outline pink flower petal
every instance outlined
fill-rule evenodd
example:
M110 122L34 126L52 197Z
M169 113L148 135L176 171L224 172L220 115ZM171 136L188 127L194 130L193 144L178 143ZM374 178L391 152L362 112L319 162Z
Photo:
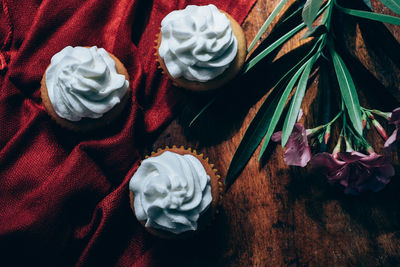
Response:
M386 141L384 145L384 148L389 150L393 148L395 144L398 139L398 128L396 128Z
M279 132L275 132L271 137L271 140L275 142L281 142L282 133L280 130Z
M299 166L303 167L307 165L311 158L311 151L309 147L307 138L306 131L303 125L299 123L296 123L286 145L286 150L284 154L284 160L286 164L294 166Z
M358 194L367 191L373 191L375 192L381 190L386 184L390 182L390 177L394 175L394 168L388 159L381 155L374 153L367 155L354 151L352 152L338 153L338 160L334 158L331 154L325 153L315 155L311 162L314 167L319 168L331 184L338 184L344 187L344 192L347 194Z
M338 157L339 159L344 161L348 163L352 162L357 161L365 157L366 157L366 155L356 151L351 151L353 152L339 153L338 152Z
M316 155L312 158L311 163L312 164L314 168L321 168L325 169L329 172L330 171L335 170L339 168L345 164L345 162L337 160L333 155L325 152L324 153L320 153Z
M300 108L297 120L297 122L299 122L303 115L303 110L301 109Z
M399 124L400 120L400 107L395 109L394 109L391 114L390 118L389 123L394 124Z
M296 123L290 136L287 142L286 146L286 150L284 154L284 162L288 165L305 167L311 159L311 151L308 144L307 136L306 131L303 125L299 123ZM280 142L282 137L282 132L280 131L274 133L270 139L275 142ZM300 113L302 114L302 110Z
M310 160L311 158L311 152L309 147L307 145L307 147L301 150L296 150L296 149L292 147L287 149L284 154L284 160L287 165L305 167Z

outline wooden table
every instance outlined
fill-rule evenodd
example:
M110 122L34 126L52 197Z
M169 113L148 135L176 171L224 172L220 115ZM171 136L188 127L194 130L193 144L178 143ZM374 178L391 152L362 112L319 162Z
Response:
M345 195L339 190L328 185L325 177L309 168L288 167L283 161L283 153L280 146L273 146L270 150L265 164L261 166L257 160L258 149L243 172L224 197L220 211L214 223L207 232L191 240L174 242L157 240L157 245L163 250L161 259L166 265L205 266L395 266L400 264L400 229L399 166L398 155L395 151L391 156L394 161L397 174L383 191L355 197ZM244 88L227 92L225 100L218 100L190 129L187 124L211 96L189 94L181 113L161 134L152 147L147 148L146 153L163 146L182 145L194 148L208 156L224 178L231 159L246 129L268 91L279 74L279 68L302 52L301 45L308 41L296 38L282 48L274 61L266 67L256 84L250 84ZM400 45L393 40L400 40L400 27L382 25L343 16L343 42L349 52L346 61L356 81L361 101L364 105L388 111L399 105L400 71ZM279 0L259 0L254 7L243 25L249 43ZM310 84L303 106L306 127L317 126L319 113L318 74ZM373 130L368 137L370 143L383 145L383 141ZM373 1L374 9L378 12L391 13L377 1ZM290 56L282 56L291 51Z

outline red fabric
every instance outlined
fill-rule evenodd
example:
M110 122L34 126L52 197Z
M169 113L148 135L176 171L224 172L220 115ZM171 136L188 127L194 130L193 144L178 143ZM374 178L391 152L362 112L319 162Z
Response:
M129 207L128 192L128 181L137 168L143 147L149 146L161 129L172 117L181 95L180 90L172 88L167 80L157 69L154 56L154 41L162 18L170 11L183 8L188 4L205 4L214 2L218 7L230 13L241 23L255 0L194 1L176 0L122 0L118 1L102 0L51 0L2 0L0 11L0 242L0 266L72 266L150 266L162 263L164 243L148 235L136 221ZM57 126L46 113L40 99L40 80L53 54L68 45L99 46L115 54L126 66L131 77L132 101L118 120L109 127L91 134L76 134Z

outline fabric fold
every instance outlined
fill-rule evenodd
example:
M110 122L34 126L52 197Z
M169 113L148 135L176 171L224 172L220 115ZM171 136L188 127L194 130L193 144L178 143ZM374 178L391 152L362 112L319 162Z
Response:
M2 7L7 6L8 17L0 23L0 44L7 43L2 49L0 55L8 55L0 64L8 64L0 73L0 250L2 266L150 266L157 264L158 243L146 234L129 208L128 183L138 165L141 151L153 141L156 135L173 117L182 96L158 70L152 48L163 17L173 10L183 8L189 4L206 4L213 3L219 8L225 10L241 23L256 0L221 1L135 0L110 1L106 0L71 0L67 1L47 0L2 0ZM108 127L91 134L76 134L57 126L46 113L40 99L40 82L52 56L68 45L102 47L119 58L129 72L131 96L130 103L118 119ZM7 34L12 24L12 34Z

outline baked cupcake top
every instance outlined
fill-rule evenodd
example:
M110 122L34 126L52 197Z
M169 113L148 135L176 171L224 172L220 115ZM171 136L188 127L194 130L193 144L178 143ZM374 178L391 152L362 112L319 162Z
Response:
M131 179L129 185L130 190L134 193L134 208L136 216L139 221L146 221L144 226L163 230L178 234L191 230L196 230L198 220L201 214L205 212L212 202L212 198L210 178L200 161L195 157L189 154L182 155L168 151L166 151L157 156L145 159Z
M232 30L230 22L226 15L218 10L216 6L211 4L206 6L201 6L189 5L184 9L171 12L162 20L161 27L161 43L159 47L159 55L163 59L168 71L173 78L178 78L182 77L188 80L193 81L205 82L213 79L224 72L230 65L236 56L237 52L237 40Z
M83 118L101 118L103 114L112 109L115 105L119 103L129 88L129 81L121 74L117 73L115 62L103 48L91 47L75 47L67 46L52 57L50 66L46 69L45 79L48 95L55 112L59 117L72 121L79 121Z

